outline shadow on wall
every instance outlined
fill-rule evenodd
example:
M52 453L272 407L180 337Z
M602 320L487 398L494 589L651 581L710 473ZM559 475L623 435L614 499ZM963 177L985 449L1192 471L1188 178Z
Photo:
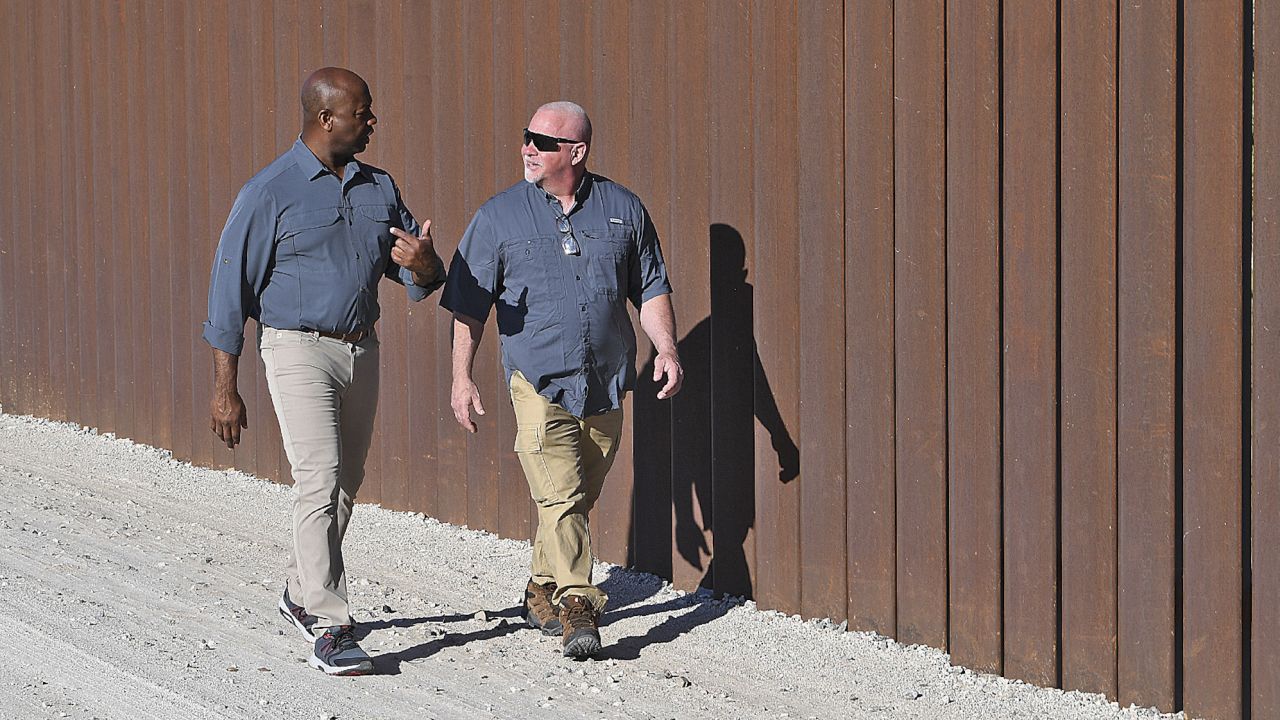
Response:
M635 432L634 477L627 565L672 579L674 550L691 569L702 574L698 584L719 593L753 598L753 583L745 543L756 518L754 423L757 419L769 435L778 472L761 475L785 484L799 475L799 450L781 419L764 367L760 363L753 334L753 288L747 281L746 250L742 235L728 224L710 225L710 313L677 343L686 375L685 388L668 404L655 399L660 386L652 381L654 352L638 374L634 403Z

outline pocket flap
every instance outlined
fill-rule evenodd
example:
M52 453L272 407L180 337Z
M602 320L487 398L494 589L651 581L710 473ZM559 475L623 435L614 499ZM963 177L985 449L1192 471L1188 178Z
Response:
M541 425L518 425L515 438L514 451L518 453L540 453L542 449Z
M341 218L336 208L324 209L292 213L281 218L279 222L279 233L282 238L299 233L305 230L329 226L337 222Z
M392 211L387 205L366 205L357 207L358 212L365 217L378 222L387 223L391 222L392 218Z

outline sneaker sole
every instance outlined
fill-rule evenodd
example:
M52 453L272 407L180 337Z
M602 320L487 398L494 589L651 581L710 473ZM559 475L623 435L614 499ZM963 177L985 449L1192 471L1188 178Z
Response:
M307 661L310 666L320 670L329 675L340 676L363 675L372 673L373 669L372 660L349 666L332 666L327 664L321 660L313 653Z
M586 659L599 652L602 647L599 637L585 633L572 639L563 646L563 656L578 659Z
M294 627L295 627L308 642L313 643L317 640L316 636L293 616L286 606L283 597L278 601L278 609L281 615Z

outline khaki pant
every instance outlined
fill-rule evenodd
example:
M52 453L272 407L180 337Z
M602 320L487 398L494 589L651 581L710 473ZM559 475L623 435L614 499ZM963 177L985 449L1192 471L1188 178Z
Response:
M565 594L584 596L600 612L606 605L607 595L591 583L592 559L588 515L599 496L607 473L613 461L622 429L623 413L619 410L587 418L579 418L541 396L518 371L511 378L510 388L517 425L515 447L538 510L539 522L533 545L531 579L540 584L555 582L558 586L552 601L558 603Z
M259 338L260 353L293 477L293 548L288 557L286 571L289 596L318 618L317 628L352 624L347 599L347 587L341 547L357 493L364 479L364 466L371 440L378 396L379 373L378 340L372 335L355 344L302 332L264 327Z

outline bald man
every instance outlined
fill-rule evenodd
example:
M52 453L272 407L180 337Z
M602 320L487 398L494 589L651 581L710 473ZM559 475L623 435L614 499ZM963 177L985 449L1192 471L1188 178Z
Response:
M676 346L671 291L656 231L640 199L626 188L586 169L592 138L591 120L579 105L562 101L540 106L524 130L521 154L525 180L488 200L477 212L452 259L442 305L454 313L452 407L459 424L470 433L478 430L470 413L485 414L471 369L489 311L496 305L504 369L517 422L515 447L538 510L539 521L533 547L531 576L525 590L525 620L549 635L561 635L563 655L583 659L601 650L598 620L608 598L592 581L592 557L588 516L601 491L622 431L622 400L635 384L636 338L625 304L629 301L639 309L641 325L657 350L653 380L666 379L657 396L660 401L679 392L683 377Z
M293 146L245 184L232 206L215 255L203 338L212 346L216 382L211 404L211 429L228 448L235 448L249 422L237 387L238 360L243 346L246 317L257 319L258 348L293 477L292 547L285 570L286 582L278 609L314 647L309 664L332 675L371 673L373 664L354 637L341 546L364 473L378 397L379 345L374 323L379 319L378 285L384 277L404 286L411 301L421 301L444 282L443 264L433 248L429 220L419 225L404 204L396 184L385 171L354 159L365 149L377 123L368 86L357 74L342 68L322 68L309 76L301 89L302 133Z

